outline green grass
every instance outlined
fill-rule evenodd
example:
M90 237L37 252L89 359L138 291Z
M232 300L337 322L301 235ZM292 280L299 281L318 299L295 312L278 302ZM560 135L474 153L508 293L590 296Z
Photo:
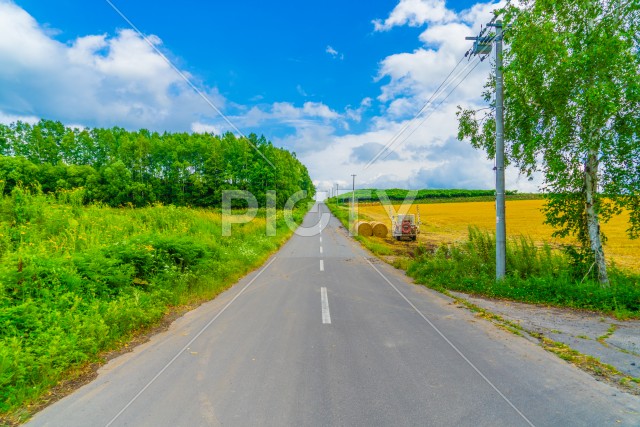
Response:
M379 256L387 256L396 254L393 250L386 245L373 239L360 236L354 236L354 238L373 253ZM327 205L333 214L335 216L339 219L345 228L349 229L349 209L344 206L337 207L334 203L327 203ZM359 215L360 219L362 219L362 215Z
M365 238L361 236L355 236L354 238L373 253L379 256L390 256L395 254L395 251L386 245L382 243L377 242L370 238Z
M343 204L337 205L335 198L326 201L327 206L335 217L339 219L343 225L347 228L349 227L349 211L347 205Z
M557 251L553 251L548 246L538 247L531 240L524 238L509 241L507 247L507 274L504 280L495 281L495 236L470 227L468 241L461 243L441 246L434 251L425 251L410 264L407 273L419 282L433 287L465 292L496 298L591 310L615 315L621 318L640 317L640 276L618 270L614 267L610 268L611 286L603 287L592 277L584 276L584 266L575 265L573 258Z
M540 334L530 333L529 334L537 338L544 349L553 353L562 359L577 366L595 376L619 385L628 392L638 395L640 392L640 388L636 385L640 383L640 378L631 377L621 372L613 366L608 364L602 363L599 359L592 356L583 354L573 349L566 344L554 341Z
M196 303L212 298L249 271L257 267L291 235L279 211L276 237L266 237L264 211L251 223L233 226L232 237L221 237L221 216L219 211L168 206L158 206L136 209L82 206L79 192L60 193L57 197L30 194L20 189L0 200L0 414L10 413L35 401L73 370L99 360L101 352L123 345L135 332L158 323L171 307ZM305 212L299 208L294 216L298 222Z
M618 326L614 324L612 324L605 333L601 336L597 337L597 341L601 343L602 345L607 346L606 340L610 338L615 332L618 328Z

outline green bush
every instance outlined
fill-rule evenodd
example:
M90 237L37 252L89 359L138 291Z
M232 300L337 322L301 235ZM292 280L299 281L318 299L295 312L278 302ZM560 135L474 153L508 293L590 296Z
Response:
M69 370L98 358L101 351L115 347L136 331L158 322L172 305L191 303L213 297L250 270L258 266L292 234L278 212L277 235L269 238L265 233L265 211L261 209L254 223L234 226L231 237L221 237L221 217L219 211L159 205L140 209L112 208L96 205L82 206L80 190L50 195L46 195L16 186L11 193L0 200L0 413L14 410L35 399L65 376ZM298 223L306 212L306 204L293 213Z
M408 274L419 282L433 287L531 303L539 303L593 310L625 316L640 317L640 276L611 267L611 287L602 287L594 278L578 273L571 259L565 252L552 251L548 246L537 247L530 239L522 238L509 241L507 246L506 277L499 281L495 281L495 235L470 227L468 240L462 243L441 246L431 253L425 251L410 264Z

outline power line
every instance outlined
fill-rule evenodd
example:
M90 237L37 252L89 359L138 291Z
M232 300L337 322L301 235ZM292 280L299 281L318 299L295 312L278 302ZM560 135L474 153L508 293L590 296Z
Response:
M470 53L472 53L472 49L469 49L460 60L411 120L406 123L365 166L363 170L366 170L383 156L383 160L387 158L393 151L391 148L404 133L418 120L420 116L434 101L436 97L440 95L466 71L473 62L472 60L449 81L449 79L456 71L464 59L470 57ZM488 55L484 55L473 67L456 85L438 105L424 118L420 122L417 127L410 131L409 135L402 140L401 145L416 131L455 90L468 76ZM482 37L489 27L493 26L499 15L495 14L492 19L480 32L479 38ZM491 43L496 39L496 34L483 40L484 43ZM506 1L505 8L510 5L511 0Z
M437 93L437 97L445 93L448 88L458 80L471 65L475 63L473 59L458 73L442 88L442 90ZM383 158L383 160L385 159L395 151L395 149L405 141L406 141L407 137L405 137L400 144L396 145L393 149L388 151ZM424 121L424 117L411 131L409 135L413 134L421 125ZM417 119L409 122L408 127L416 123L417 123ZM437 107L430 109L428 116L430 116ZM395 141L394 143L394 144L398 141Z
M447 76L425 104L424 104L411 120L404 125L399 132L394 135L387 143L367 164L364 168L364 170L368 169L371 165L377 161L385 152L389 150L391 146L394 142L401 134L405 132L412 122L416 120L432 101L449 78L456 70L464 60L464 59L468 57L470 50L465 53L465 54Z
M411 120L404 125L399 132L395 134L383 148L367 164L364 169L365 170L379 159L384 153L390 149L394 142L401 134L405 132L412 122L416 120L419 116L427 107L431 102L434 97L438 92L442 86L447 80L455 71L462 62L468 55L470 51L468 51L460 60L447 76L445 79L436 90L429 99L420 109Z
M415 132L449 97L479 64L484 61L488 55L485 55L478 61L474 65L455 86L429 113L429 114L422 118L420 122L396 147L396 148L403 144L411 136L415 133ZM463 69L459 71L453 79L447 83L438 95L445 92L449 88L474 62L472 59ZM393 151L386 150L388 151L382 160L384 160L390 156ZM495 35L485 41L488 43L493 42ZM413 123L413 119L409 124Z
M424 111L435 96L435 95L442 87L447 80L454 72L457 68L464 60L468 55L471 51L467 51L465 54L447 76L445 79L436 90L429 99L422 107L416 115L416 117Z
M169 67L173 69L176 74L199 96L203 99L205 103L211 107L240 137L245 139L253 148L272 168L276 169L275 165L271 162L259 148L237 127L231 121L192 81L189 77L178 68L144 33L118 8L115 5L111 0L104 0L143 40Z
M397 141L400 136L417 121L420 115L426 110L429 105L433 103L435 98L445 92L447 88L451 86L473 63L473 59L450 80L449 79L464 59L468 57L472 50L469 49L454 68L431 96L428 100L414 117L402 127L400 131L394 135L391 139L364 168L365 170L382 157L383 160L387 158L394 152L391 148ZM424 118L420 122L417 127L410 131L409 135L402 140L401 145L416 131L455 90L466 78L488 55L485 55L480 61L476 62L472 69L466 74L437 106ZM490 43L494 41L496 36L494 35L487 39L485 43ZM487 27L482 31L486 31Z
M445 98L436 105L429 113L429 114L422 118L419 124L398 144L396 148L400 146L406 142L424 123L449 97L465 80L486 57L484 57L479 60L475 62L475 64L467 73L445 97ZM391 153L390 151L383 159L383 160L387 158Z

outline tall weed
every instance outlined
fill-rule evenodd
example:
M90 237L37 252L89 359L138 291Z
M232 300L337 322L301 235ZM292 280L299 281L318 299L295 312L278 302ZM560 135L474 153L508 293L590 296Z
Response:
M210 298L232 284L234 280L257 266L291 235L279 211L276 237L267 237L265 233L265 213L262 209L254 222L235 226L231 237L221 237L221 215L219 211L159 205L138 209L124 208L118 209L95 205L84 206L82 189L47 195L32 193L18 186L7 196L0 199L0 413L11 411L35 399L60 380L69 369L97 359L101 351L112 348L136 331L153 324L163 317L169 307ZM306 212L300 209L294 213L298 222Z
M409 265L408 273L420 283L427 284L434 287L532 303L540 303L594 310L626 316L640 317L640 276L611 267L611 286L603 287L591 277L578 274L571 257L561 251L554 251L547 245L540 247L525 237L511 240L507 243L506 278L497 282L495 278L495 235L470 227L468 240L461 243L441 246L432 252L424 252Z

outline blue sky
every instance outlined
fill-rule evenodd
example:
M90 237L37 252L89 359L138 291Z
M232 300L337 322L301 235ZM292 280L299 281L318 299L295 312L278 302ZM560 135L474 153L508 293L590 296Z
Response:
M481 105L480 90L489 70L489 60L477 67L451 96L391 155L366 169L365 164L409 122L469 47L464 37L478 32L481 23L489 21L496 2L425 0L394 0L359 2L328 0L322 2L264 1L205 2L164 0L127 2L112 0L122 13L194 83L243 133L256 132L272 140L275 144L296 151L321 190L348 182L351 173L358 173L360 186L440 188L444 187L489 188L493 185L492 165L482 154L455 140L455 105ZM6 122L44 117L79 126L118 126L174 131L223 132L231 129L105 1L85 2L70 0L52 3L32 0L0 0L0 63L6 64L0 70L0 120ZM532 185L510 173L510 187L530 191Z

